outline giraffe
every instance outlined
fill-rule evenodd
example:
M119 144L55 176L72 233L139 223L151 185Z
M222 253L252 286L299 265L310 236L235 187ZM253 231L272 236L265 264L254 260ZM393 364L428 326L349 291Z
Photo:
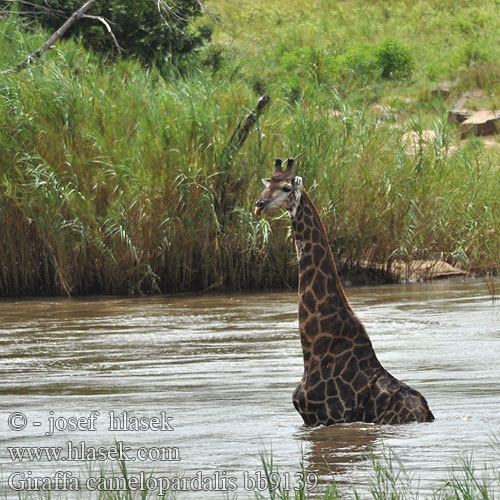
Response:
M302 185L302 179L294 174L294 159L289 157L286 169L282 169L282 159L276 159L272 178L263 180L266 187L255 206L255 215L260 217L270 209L283 208L287 210L291 219L298 261L299 275L299 298L298 313L300 334L304 363L303 377L293 394L293 404L307 426L329 425L357 421L385 424L395 424L411 422L429 422L435 419L425 399L420 393L394 377L379 362L364 326L351 309L339 278L325 231L317 211Z

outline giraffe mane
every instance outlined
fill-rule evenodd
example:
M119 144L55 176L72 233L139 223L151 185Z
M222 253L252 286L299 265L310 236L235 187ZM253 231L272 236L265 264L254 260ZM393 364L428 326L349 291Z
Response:
M328 242L327 234L325 228L319 215L316 208L312 202L311 199L305 189L303 189L302 194L308 202L311 209L318 223L320 231L323 237L326 244L326 248L327 256L332 267L335 271L334 276L339 293L341 299L348 310L354 315L354 313L351 308L349 304L348 300L340 281L333 256L330 246Z

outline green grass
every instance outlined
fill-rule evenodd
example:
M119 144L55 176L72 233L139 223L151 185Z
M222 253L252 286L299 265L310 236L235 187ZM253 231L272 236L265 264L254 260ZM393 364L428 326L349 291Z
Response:
M132 60L102 61L73 40L60 43L44 59L18 74L6 72L46 39L47 33L25 33L17 27L14 16L0 23L0 296L97 293L130 294L204 290L222 286L232 290L296 285L295 257L287 217L279 214L272 220L255 220L251 211L276 156L302 155L297 168L320 213L340 268L439 257L472 271L496 272L500 266L500 151L472 139L455 151L449 147L459 139L459 129L446 123L447 103L431 97L430 88L441 79L458 79L452 98L471 86L482 86L497 103L499 94L500 18L495 2L399 2L395 5L354 1L328 2L254 3L242 7L216 1L208 7L219 10L233 37L220 28L213 43L181 68L145 69ZM229 170L223 150L237 124L265 89L271 93L272 102ZM435 128L436 140L412 156L406 153L402 138L405 131ZM382 123L369 107L375 102L391 106L392 117Z

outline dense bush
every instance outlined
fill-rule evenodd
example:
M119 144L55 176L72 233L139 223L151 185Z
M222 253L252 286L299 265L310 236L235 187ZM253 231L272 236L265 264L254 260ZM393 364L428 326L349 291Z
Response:
M88 13L89 15L100 16L107 20L126 55L135 57L145 63L161 63L167 58L174 61L180 57L187 54L210 38L211 30L206 28L193 30L189 23L201 13L200 3L195 0L177 0L167 3L150 0L136 0L132 2L125 0L99 0ZM23 15L31 19L35 17L44 28L54 31L76 10L83 4L83 0L34 0L30 3L23 4ZM114 42L103 24L94 18L83 18L68 31L67 36L82 36L85 46L101 53L117 52Z
M411 76L414 69L414 61L408 48L400 42L395 40L387 39L378 45L364 44L354 45L350 47L340 56L339 61L340 70L344 73L349 73L356 77L368 81L379 78L388 79L402 79Z
M386 79L395 79L410 77L414 68L414 62L409 50L405 45L400 42L395 40L388 39L381 43L376 52L378 64L381 76Z

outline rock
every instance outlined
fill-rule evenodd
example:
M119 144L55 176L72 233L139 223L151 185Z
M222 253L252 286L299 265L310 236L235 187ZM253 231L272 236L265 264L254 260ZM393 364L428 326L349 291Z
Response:
M482 110L474 113L467 119L461 123L461 135L463 139L471 132L478 136L489 135L497 133L497 126L500 119L500 110L491 111L489 110Z
M391 107L378 104L374 104L367 109L367 112L375 118L376 118L376 128L383 126L388 122L395 121L397 115Z
M408 262L398 261L393 261L390 266L379 264L371 264L369 267L367 263L363 263L366 268L370 267L380 271L382 270L393 277L397 281L405 280L414 281L422 281L436 279L450 278L462 276L467 276L467 272L457 267L455 267L436 257L437 258L426 260L413 260Z
M330 110L328 113L328 117L331 119L342 118L344 115L345 114L338 110Z
M455 86L456 84L455 82L445 81L443 81L431 91L431 94L436 97L440 96L443 98L448 98L451 92L451 88Z
M420 143L422 143L422 147L426 146L432 142L436 139L436 134L434 130L423 130L421 136L417 131L412 131L405 133L402 137L402 141L405 147L406 153L413 156L417 154L420 150Z
M376 117L378 122L390 121L395 119L396 115L391 107L378 104L374 104L368 108L368 112L375 117Z
M451 123L461 123L468 119L470 115L469 111L468 111L464 109L451 109L448 113L448 122Z
M473 89L464 93L461 97L450 110L448 114L448 121L451 123L456 122L461 123L468 119L472 114L471 110L477 109L486 108L491 106L491 98L480 89Z
M465 107L469 107L474 104L474 101L481 106L490 102L491 102L491 98L483 91L480 89L473 89L464 93L454 107L460 108Z
M378 104L374 104L369 107L368 110L374 114L379 115L383 115L387 113L390 113L391 109L390 107Z
M407 279L420 281L434 279L453 277L458 276L466 276L466 272L441 260L415 260L408 263L398 262L399 261L393 262L391 267L394 272Z

